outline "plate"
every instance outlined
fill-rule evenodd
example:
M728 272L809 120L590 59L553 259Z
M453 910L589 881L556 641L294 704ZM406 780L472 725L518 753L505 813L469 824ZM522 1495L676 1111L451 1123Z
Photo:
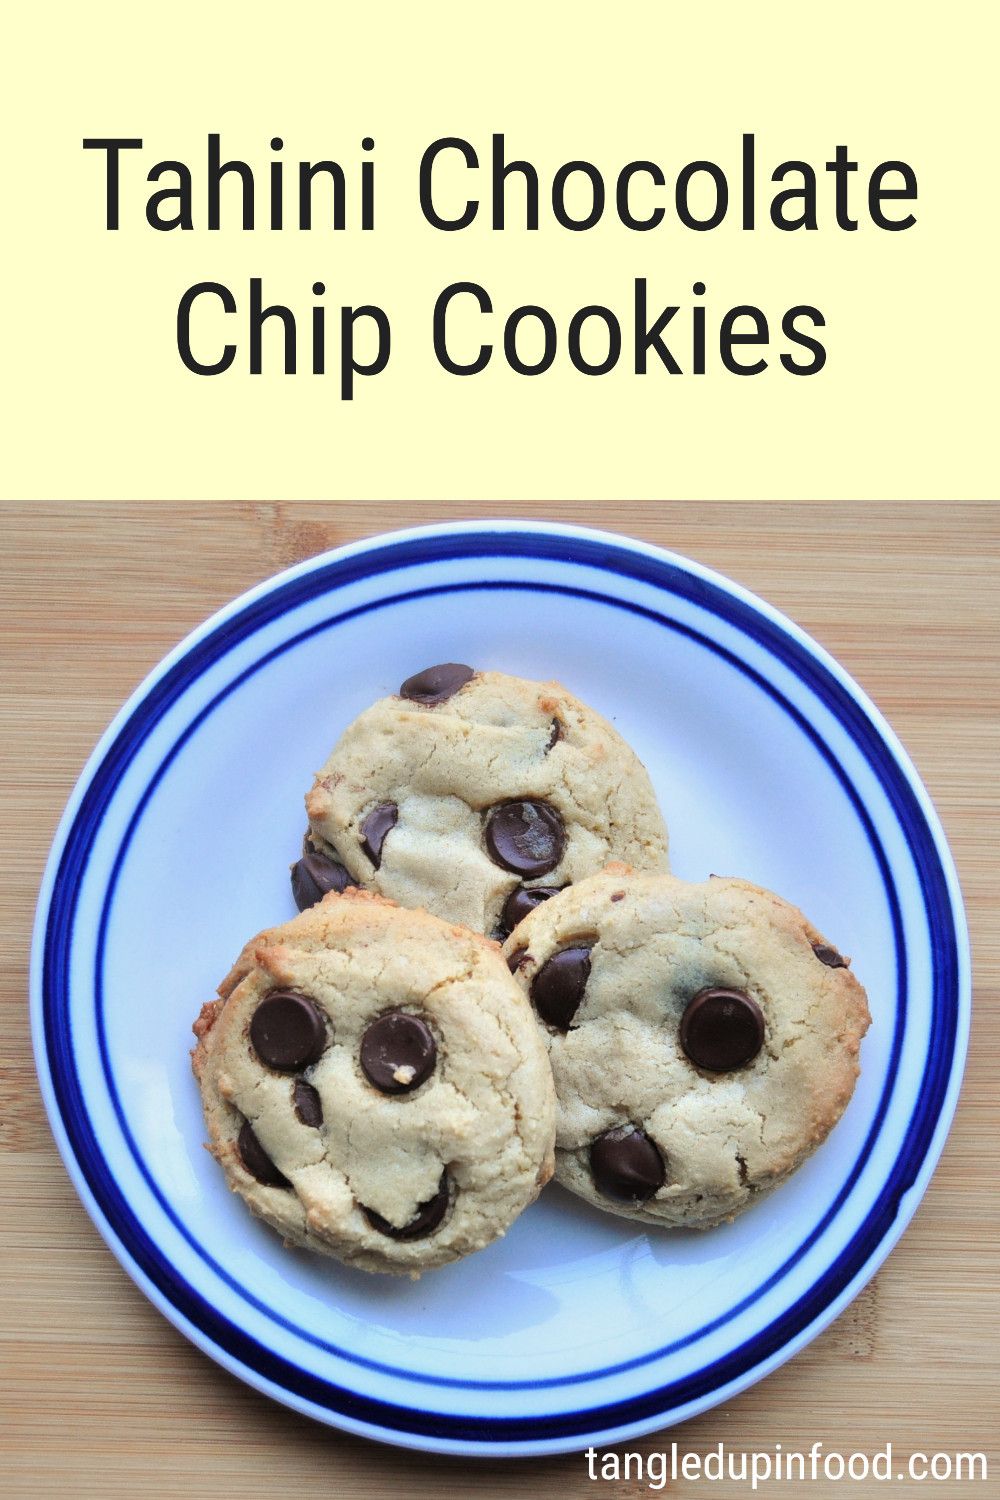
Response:
M966 922L952 862L933 807L895 736L849 676L796 626L742 589L690 561L614 535L555 525L492 522L438 526L384 536L320 556L259 586L220 611L159 664L112 723L81 776L56 835L39 901L32 961L32 1020L38 1070L53 1131L73 1182L101 1234L145 1294L200 1348L258 1389L315 1418L386 1442L461 1454L527 1455L605 1445L690 1417L769 1373L835 1318L882 1262L913 1213L942 1147L960 1083L970 1014ZM454 658L532 678L557 678L611 719L647 765L670 826L674 873L689 879L736 872L794 901L843 950L868 989L873 1017L855 1098L824 1146L784 1185L730 1225L704 1233L666 1233L598 1212L553 1186L489 1249L413 1282L371 1276L283 1246L231 1193L202 1144L205 1132L189 1062L191 1023L249 934L294 914L287 877L304 829L303 795L344 725L424 664Z

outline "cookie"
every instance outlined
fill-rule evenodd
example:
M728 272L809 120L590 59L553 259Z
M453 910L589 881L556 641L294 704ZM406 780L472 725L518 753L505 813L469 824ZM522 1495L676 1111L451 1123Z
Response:
M406 906L424 907L445 919L501 939L537 903L618 858L647 871L667 869L667 834L646 770L613 726L554 682L540 683L448 663L410 676L396 695L378 701L347 728L305 798L310 824L307 854L324 863L309 871L302 860L293 868L293 887L300 908L324 882L365 885Z
M511 934L504 951L546 1038L558 1096L556 1179L602 1209L664 1227L707 1227L730 1219L788 1176L826 1137L851 1098L859 1068L859 1048L870 1021L866 996L844 957L788 902L741 879L717 878L691 885L666 874L642 874L614 865L540 905Z
M200 1086L212 1150L234 1190L291 1244L328 1254L369 1271L417 1273L479 1250L504 1233L552 1174L555 1100L545 1047L529 1007L493 942L420 911L403 910L371 893L351 889L329 895L294 920L254 937L195 1024L194 1072Z

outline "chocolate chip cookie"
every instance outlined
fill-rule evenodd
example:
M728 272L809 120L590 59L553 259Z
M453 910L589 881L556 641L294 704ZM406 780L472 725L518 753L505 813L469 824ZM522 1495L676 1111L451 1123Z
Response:
M543 1040L528 1005L493 942L422 912L403 910L369 891L334 892L288 923L254 937L195 1024L194 1072L200 1085L212 1149L234 1190L290 1243L338 1257L365 1270L415 1274L482 1248L504 1232L552 1174L555 1099Z
M640 874L615 864L531 911L505 943L504 955L533 1006L548 1047L558 1096L556 1176L565 1186L603 1209L665 1227L707 1227L729 1219L783 1180L823 1141L849 1102L859 1070L859 1049L870 1020L865 992L840 953L791 904L745 881L723 877L692 885L665 874Z
M380 700L348 726L305 799L311 827L304 856L293 870L293 888L301 909L317 891L350 883L369 887L406 906L424 907L441 917L501 939L533 906L617 858L645 871L667 869L667 833L646 771L614 727L555 682L538 683L450 662L408 677L396 695Z

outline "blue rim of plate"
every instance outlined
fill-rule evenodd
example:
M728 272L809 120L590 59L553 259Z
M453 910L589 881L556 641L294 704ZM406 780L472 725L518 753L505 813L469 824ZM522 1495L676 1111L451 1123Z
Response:
M572 528L473 525L410 532L321 557L257 588L212 619L138 690L117 729L83 774L76 811L57 837L39 904L32 972L36 1055L57 1140L78 1187L81 1179L105 1221L97 1224L128 1271L155 1288L157 1304L200 1346L246 1378L322 1418L402 1443L427 1440L465 1451L561 1447L570 1440L670 1419L670 1413L755 1379L755 1372L826 1324L854 1281L874 1273L917 1204L903 1215L903 1198L936 1161L961 1075L969 1001L963 981L964 920L953 872L913 769L858 689L791 623L727 581L681 559L605 534ZM617 574L703 607L763 647L819 698L849 735L875 774L902 830L919 879L932 955L932 1004L924 1073L904 1142L865 1221L811 1289L762 1331L695 1373L637 1396L580 1411L491 1418L425 1411L379 1400L321 1378L269 1350L211 1306L162 1256L109 1174L85 1108L74 1062L69 1015L69 967L75 911L88 859L103 816L128 764L168 709L193 681L241 641L291 609L357 580L431 562L497 557L568 562ZM746 663L704 638L792 712L829 761L856 807L878 859L893 914L900 988L896 1007L905 1012L905 963L896 901L884 856L857 793L824 744L793 707ZM898 1024L890 1076L852 1182L875 1142L891 1087L900 1040ZM137 1156L104 1058L106 1075L130 1147L151 1187L151 1175ZM495 1383L498 1388L560 1384L599 1377L599 1371L561 1381ZM116 861L117 870L132 830L164 762L136 810ZM618 597L591 594L603 602L657 615ZM483 1382L448 1380L440 1383L483 1388ZM616 1369L658 1358L662 1349ZM105 895L105 920L115 877Z

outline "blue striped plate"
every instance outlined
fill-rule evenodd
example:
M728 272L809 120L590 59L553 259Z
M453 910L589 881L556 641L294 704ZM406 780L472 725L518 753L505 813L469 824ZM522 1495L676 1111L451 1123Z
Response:
M887 1255L914 1211L942 1147L962 1074L970 1010L966 926L954 869L934 810L901 746L875 708L833 660L786 618L725 579L670 553L595 531L537 523L465 523L391 534L320 556L252 590L219 612L160 663L116 717L82 773L56 836L40 895L33 948L31 1004L37 1064L53 1132L82 1202L123 1266L162 1312L203 1350L250 1384L314 1418L385 1441L460 1454L524 1455L602 1445L681 1420L731 1396L797 1352L846 1306ZM250 933L294 914L286 874L303 832L302 797L340 730L363 708L426 663L451 659L562 682L613 720L649 768L671 830L674 871L687 879L736 872L793 900L846 953L869 992L873 1016L856 1097L827 1142L789 1182L729 1226L701 1234L665 1234L598 1212L551 1186L499 1243L459 1264L403 1284L285 1249L230 1193L201 1143L205 1134L188 1060L191 1022Z

